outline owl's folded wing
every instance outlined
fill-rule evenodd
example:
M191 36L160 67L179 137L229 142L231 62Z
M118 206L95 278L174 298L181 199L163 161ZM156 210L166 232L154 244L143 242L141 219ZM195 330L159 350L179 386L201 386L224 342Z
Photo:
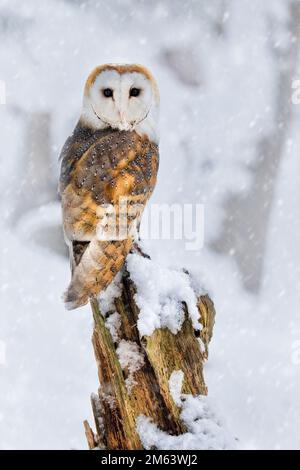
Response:
M62 167L70 171L62 170L61 190L65 235L69 243L72 265L72 279L65 296L65 301L68 308L75 308L86 303L89 297L94 296L107 287L124 264L126 257L132 246L133 240L132 228L137 226L146 203L152 192L155 184L158 166L158 155L157 146L134 132L123 132L115 131L92 144L80 157L75 153L74 159L69 155ZM115 224L110 224L108 215L111 208L114 212L115 218ZM120 239L120 229L123 229L124 219L127 231L122 231ZM118 229L112 235L110 228ZM124 201L126 203L124 215Z
M88 146L86 142L80 146L72 146L72 141L68 143L68 150L62 162L62 170L60 184L62 201L65 236L70 241L90 241L97 235L97 231L107 213L108 204L117 209L121 199L126 198L128 205L137 205L142 209L150 196L155 185L158 166L158 150L156 145L134 132L113 131L92 141ZM136 215L140 215L139 209Z

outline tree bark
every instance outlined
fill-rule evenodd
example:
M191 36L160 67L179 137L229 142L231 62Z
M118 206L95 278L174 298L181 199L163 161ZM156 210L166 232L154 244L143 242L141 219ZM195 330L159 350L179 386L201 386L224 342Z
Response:
M121 295L114 302L115 309L121 321L117 343L115 342L105 324L105 320L99 309L99 303L95 299L91 301L94 320L94 329L92 339L97 364L100 387L97 395L93 395L91 399L96 428L96 435L85 420L84 424L89 448L121 449L131 450L143 448L136 429L136 418L141 415L151 418L158 427L172 435L178 435L187 431L180 417L180 408L174 401L169 388L169 380L173 371L180 370L184 373L182 392L194 395L207 395L207 389L203 376L203 364L208 354L208 344L211 338L215 314L213 303L207 295L198 297L199 316L203 327L201 331L194 331L186 305L182 305L185 315L185 319L180 331L175 335L167 328L156 329L151 336L140 336L137 326L139 309L135 301L136 288L126 268L121 281ZM130 388L127 381L130 371L123 367L123 371L118 359L117 348L122 340L135 345L142 360L142 365L134 374L134 380Z

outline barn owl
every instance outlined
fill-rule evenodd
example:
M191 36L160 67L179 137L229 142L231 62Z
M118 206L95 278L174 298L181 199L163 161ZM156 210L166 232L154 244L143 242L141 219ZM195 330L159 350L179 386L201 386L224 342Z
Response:
M81 115L72 135L68 138L61 152L61 169L59 189L62 204L64 236L69 248L72 274L71 281L65 295L65 304L68 309L74 309L87 303L90 298L95 297L111 283L124 264L127 255L132 248L137 235L142 212L155 187L159 162L158 145L158 129L159 95L157 84L150 71L140 65L123 65L107 64L95 68L88 77L85 85ZM111 236L110 220L113 214L118 231Z

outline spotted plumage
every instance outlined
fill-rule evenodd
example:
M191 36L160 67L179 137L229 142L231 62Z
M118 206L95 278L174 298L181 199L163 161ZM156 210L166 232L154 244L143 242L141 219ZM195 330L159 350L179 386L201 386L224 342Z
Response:
M71 282L65 296L65 300L67 308L75 308L85 304L91 297L96 296L110 284L117 273L121 269L134 241L144 207L153 191L156 181L158 166L158 142L156 124L159 97L156 84L149 71L141 66L115 66L109 65L99 67L89 76L85 89L82 115L72 135L66 142L61 155L60 193L62 201L64 235L70 250L72 273ZM117 230L111 238L112 212ZM125 201L125 218L121 204ZM135 91L130 93L134 85ZM107 99L112 101L107 105Z

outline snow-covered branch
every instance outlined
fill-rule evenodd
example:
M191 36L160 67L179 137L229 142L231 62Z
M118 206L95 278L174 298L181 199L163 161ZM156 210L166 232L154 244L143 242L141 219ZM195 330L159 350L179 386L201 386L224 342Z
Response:
M203 375L203 364L207 357L208 344L212 335L215 313L212 301L198 289L187 272L163 268L151 260L135 252L128 256L125 270L99 298L91 302L95 323L93 337L93 344L98 367L100 386L98 394L92 396L93 409L97 431L96 437L86 421L85 426L89 446L110 449L173 448L216 448L222 449L232 447L232 443L207 402L207 390Z

